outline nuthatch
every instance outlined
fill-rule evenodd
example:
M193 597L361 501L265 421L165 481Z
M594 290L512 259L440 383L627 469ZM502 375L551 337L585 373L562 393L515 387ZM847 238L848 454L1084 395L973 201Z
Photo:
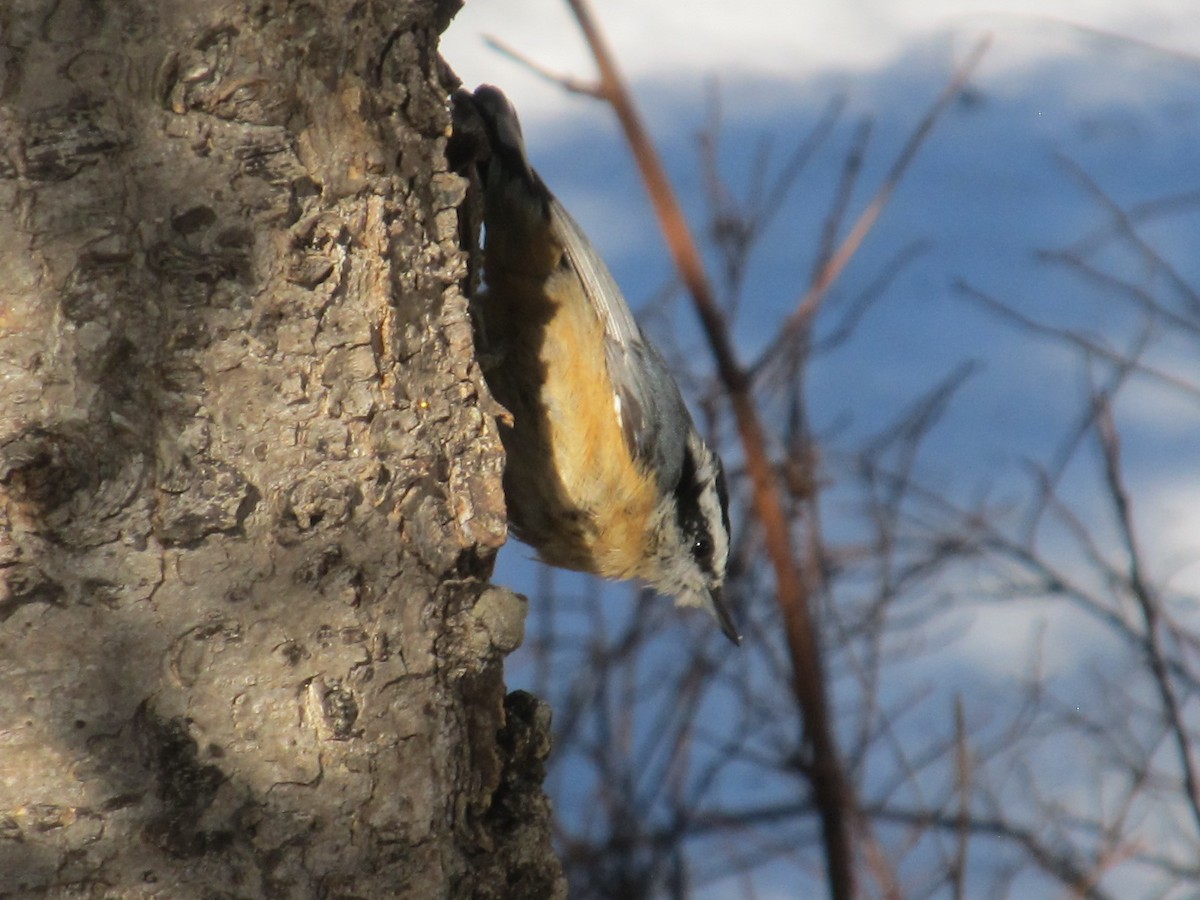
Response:
M730 641L741 640L722 595L729 549L728 500L721 461L701 439L660 353L643 334L609 271L579 227L528 164L516 111L496 87L483 86L455 94L451 162L460 168L472 166L483 191L484 289L473 301L479 347L489 388L512 418L499 426L507 457L504 485L512 531L550 564L614 579L640 579L681 605L707 608Z

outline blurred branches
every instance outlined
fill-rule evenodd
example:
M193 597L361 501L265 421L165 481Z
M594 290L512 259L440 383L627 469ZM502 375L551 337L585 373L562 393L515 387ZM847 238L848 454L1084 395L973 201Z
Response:
M731 418L739 440L724 447L739 505L730 570L746 645L734 654L699 626L682 654L674 611L642 594L632 616L614 615L591 597L574 603L549 583L531 641L538 690L554 702L557 742L550 786L562 810L558 838L576 897L689 897L711 883L734 884L749 898L767 884L793 884L796 896L878 897L1131 896L1193 896L1200 887L1200 719L1194 701L1200 682L1200 599L1181 592L1148 547L1127 455L1122 410L1132 392L1166 392L1193 409L1200 385L1187 361L1200 355L1200 289L1143 234L1147 223L1200 208L1195 189L1122 208L1078 164L1063 158L1063 172L1093 200L1103 225L1039 259L1132 313L1122 328L1065 325L1019 302L960 280L960 297L1002 319L1025 344L1044 343L1081 374L1078 404L1047 461L1028 461L1022 494L998 494L984 486L967 502L925 471L926 447L978 370L971 359L950 371L867 435L850 441L815 435L809 414L812 364L840 347L924 245L906 245L855 290L840 283L929 135L962 92L988 44L980 41L951 75L860 210L853 205L873 136L869 119L854 126L803 288L772 342L751 363L741 360L730 337L760 242L814 155L827 147L845 109L834 100L771 176L770 154L760 151L747 195L739 198L722 176L717 150L723 120L715 99L698 149L708 204L708 266L586 3L568 0L598 64L598 82L559 76L522 61L571 90L606 101L616 113L649 191L681 280L694 302L713 356L717 384L703 391L714 434L727 434ZM1030 628L1018 681L970 677L947 647L982 628L972 614L1004 627ZM1065 679L1046 635L1028 624L1037 610L1045 628L1075 628L1104 661ZM1193 343L1191 356L1160 352L1164 336ZM833 501L839 514L835 530L823 522Z

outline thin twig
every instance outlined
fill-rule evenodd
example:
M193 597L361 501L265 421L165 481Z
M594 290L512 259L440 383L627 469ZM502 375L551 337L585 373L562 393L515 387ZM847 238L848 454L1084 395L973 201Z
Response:
M804 715L804 732L812 751L812 789L820 813L831 896L837 900L855 897L855 871L849 823L853 820L854 800L842 768L833 733L820 650L810 606L809 591L793 553L789 525L767 452L765 435L750 390L750 379L735 355L725 317L717 303L693 237L658 156L641 121L611 53L585 0L568 0L599 69L601 94L615 110L642 175L676 266L693 299L716 362L718 374L728 394L737 423L753 489L754 507L763 529L776 580L777 596L784 623L794 672L793 688Z
M1109 499L1113 505L1126 553L1128 568L1127 579L1129 588L1137 602L1143 619L1145 656L1162 704L1164 717L1175 744L1182 773L1188 807L1200 835L1200 774L1197 770L1192 739L1184 719L1182 707L1167 667L1160 632L1160 599L1146 577L1120 458L1120 441L1107 398L1099 395L1095 400L1098 410L1096 420L1097 434L1103 459Z
M958 798L958 806L956 828L956 852L952 871L954 900L965 900L966 890L967 859L969 840L970 804L972 777L970 755L967 743L965 717L961 695L955 697L954 710L955 736L955 779Z
M1118 367L1130 365L1128 354L1105 346L1096 340L1078 332L1045 324L1022 313L1006 303L963 281L956 280L954 285L963 295L1020 326L1031 333L1074 346L1096 358ZM1130 366L1136 371L1186 393L1194 399L1200 398L1200 386L1174 374L1135 360Z
M484 40L487 45L498 52L525 67L538 76L571 92L600 99L604 99L599 85L595 82L582 80L560 73L556 73L494 36L485 35Z
M1063 154L1057 154L1057 160L1063 167L1091 196L1097 200L1109 215L1120 233L1124 234L1132 245L1163 274L1184 300L1193 314L1200 314L1200 296L1183 275L1140 235L1134 221L1126 211L1112 199L1079 163Z
M988 35L981 39L958 68L913 132L897 157L883 183L824 267L819 271L795 309L788 318L776 339L752 367L752 375L757 375L765 365L790 344L796 333L807 328L813 319L829 288L839 276L856 253L884 210L922 145L943 113L960 94L990 45L992 37Z

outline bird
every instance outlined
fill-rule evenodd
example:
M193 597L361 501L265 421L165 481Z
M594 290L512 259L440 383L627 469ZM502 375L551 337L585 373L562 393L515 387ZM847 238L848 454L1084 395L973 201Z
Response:
M608 268L582 230L529 163L516 110L499 88L484 84L472 92L461 88L452 98L453 133L446 151L452 168L467 176L482 196L482 287L470 301L478 353L489 390L509 414L498 422L506 457L503 485L511 531L547 564L616 580L636 579L684 607L704 608L734 645L742 642L724 594L730 544L729 499L722 461L701 437L663 357L638 324Z

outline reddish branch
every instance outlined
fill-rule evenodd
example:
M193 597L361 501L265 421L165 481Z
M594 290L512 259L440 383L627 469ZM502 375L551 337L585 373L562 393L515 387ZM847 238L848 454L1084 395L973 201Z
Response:
M898 896L899 889L861 814L843 767L833 731L810 586L797 559L782 491L768 455L766 437L752 393L757 369L771 353L752 369L741 364L733 348L727 318L717 302L697 247L664 170L586 0L567 0L589 45L601 76L597 84L553 74L493 39L492 45L567 89L606 101L616 112L650 196L675 265L691 295L715 359L718 376L735 415L752 489L754 511L762 528L776 581L777 595L793 669L792 688L802 712L808 751L805 770L821 822L830 894L836 900L857 896L853 835L864 843L864 862L874 874L886 896ZM805 295L783 329L774 350L808 329L827 291L870 231L935 121L959 93L987 47L986 39L971 52L896 159L887 179L836 250L821 265Z
M793 689L804 715L805 733L812 754L809 776L822 827L831 896L838 899L855 897L855 873L850 826L855 818L855 802L841 765L830 718L827 691L808 589L794 557L788 521L767 452L765 436L751 392L751 379L734 352L727 322L716 301L697 248L659 158L647 134L613 58L584 0L568 0L596 61L601 76L597 94L614 108L643 176L675 264L692 297L716 361L718 375L729 398L736 419L753 490L754 508L763 530L775 573L777 593L794 670Z

